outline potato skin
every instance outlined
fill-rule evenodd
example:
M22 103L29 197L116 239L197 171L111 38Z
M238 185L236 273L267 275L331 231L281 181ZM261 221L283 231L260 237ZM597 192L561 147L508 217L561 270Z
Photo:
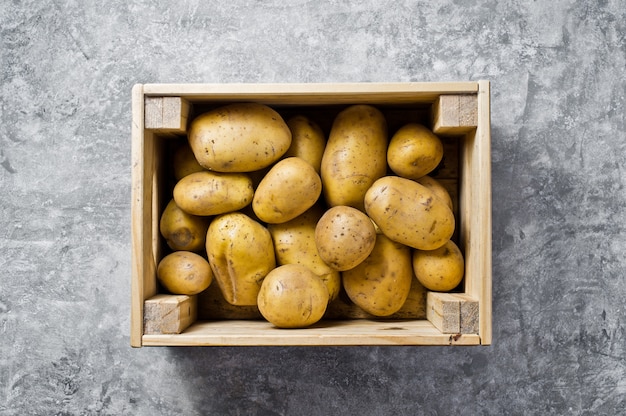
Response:
M174 294L195 295L207 289L212 282L214 277L210 266L205 258L195 253L187 251L175 251L162 259L159 263L157 269L157 277L159 281L170 293Z
M453 204L452 199L447 189L437 180L430 176L426 175L416 180L418 183L428 188L437 196L444 201L449 208L453 210Z
M444 292L451 291L459 285L464 275L464 258L458 246L451 240L443 246L437 249L428 251L420 250L414 250L412 258L413 271L418 281L425 287L430 290Z
M335 270L341 271L353 268L366 259L373 249L376 241L376 231L373 223L367 215L355 208L347 206L336 206L327 210L317 223L315 231L315 240L318 252L323 261Z
M247 172L259 170L270 165L280 159L290 146L291 142L291 133L288 126L278 112L266 105L255 103L234 103L217 108L202 114L193 119L190 125L188 136L188 141L199 164L206 169L222 172Z
M311 164L317 173L320 174L321 162L326 144L326 138L323 131L319 125L304 115L296 115L287 120L287 124L292 134L292 138L291 145L283 157L299 157Z
M264 318L277 327L282 328L302 328L307 327L319 321L323 316L327 308L329 296L325 285L317 275L303 265L297 264L289 264L278 267L270 272L263 281L258 296L258 308Z
M440 139L429 129L423 125L416 123L410 123L401 127L391 138L387 152L387 160L390 168L396 175L410 179L417 179L429 173L436 168L442 159L444 154L443 145Z
M229 304L247 306L256 305L258 293L263 279L276 266L274 249L270 233L264 226L239 211L218 216L212 220L207 233L206 246L208 260L225 299Z
M365 260L354 268L342 272L343 287L351 301L365 311L375 316L388 316L397 312L404 304L409 294L414 276L411 261L411 251L409 247L391 240L383 234L377 234L376 243L372 252Z
M386 176L376 181L367 192L365 198L365 208L367 213L386 236L395 241L417 249L426 250L431 250L442 246L450 239L454 232L455 226L455 220L452 210L428 188L412 180L393 176Z
M198 252L204 250L205 246L206 235L210 222L210 218L192 215L184 211L177 206L176 202L172 198L161 215L159 226L161 235L165 238L167 245L173 250L178 250Z
M177 182L173 191L173 198L181 209L190 214L200 216L211 216L239 210L252 202L254 192L251 179L244 173L228 173L205 171L188 174Z
M328 289L330 300L334 300L338 296L341 286L340 272L326 264L319 255L315 239L315 230L317 223L323 214L322 208L316 205L292 220L279 224L269 224L268 228L273 240L278 265L293 264L302 264L320 277Z
M375 181L386 173L387 167L387 161L386 157L388 138L387 133L387 125L384 115L376 108L369 105L353 105L340 112L334 119L321 163L321 174L324 196L330 206L346 205L364 211L363 199L366 191Z
M322 185L320 177L309 163L298 157L290 157L281 160L275 164L260 182L253 196L252 207L257 217L262 221L268 223L281 223L291 220L304 212L315 204L322 192Z

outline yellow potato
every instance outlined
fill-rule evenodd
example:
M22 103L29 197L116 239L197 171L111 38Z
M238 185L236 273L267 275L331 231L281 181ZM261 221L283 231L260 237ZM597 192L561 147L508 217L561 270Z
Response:
M417 179L429 173L438 166L443 157L444 152L441 140L430 129L420 124L414 123L410 123L401 127L391 138L387 152L387 159L390 169L399 176L410 179Z
M372 252L365 260L354 268L342 272L343 287L351 301L365 311L376 316L388 316L397 312L404 304L409 294L413 277L413 271L411 261L411 249L407 246L393 241L382 234L376 236L376 243Z
M175 251L162 259L159 263L157 269L157 277L160 283L164 286L166 290L173 294L195 295L207 289L213 280L213 274L210 266L205 258L195 253L187 251Z
M204 249L207 230L210 222L210 218L188 214L177 206L175 201L172 198L161 215L159 226L161 235L165 238L167 244L173 250L177 250L192 251L196 252Z
M461 282L464 275L464 258L458 246L451 240L443 246L437 249L428 251L414 250L412 258L413 271L418 281L429 290L445 292L450 291L457 287Z
M200 165L209 170L224 172L248 172L262 169L279 160L291 145L291 133L287 125L278 112L266 105L255 103L234 103L217 108L204 113L193 119L190 125L188 136L188 140L194 154Z
M303 115L297 115L287 120L287 124L292 134L292 140L291 145L283 157L299 157L311 164L319 175L321 162L326 143L326 139L322 130L318 124Z
M373 106L365 105L353 105L340 112L334 120L322 159L321 166L321 173L324 197L330 206L346 205L364 211L363 199L366 191L375 181L386 173L387 165L386 153L388 140L386 120L381 112Z
M321 207L315 206L292 220L279 224L269 224L268 228L273 240L278 265L293 264L302 264L320 277L328 289L330 300L334 300L340 291L341 283L340 272L332 268L323 261L319 255L315 240L315 228L323 213Z
M370 218L358 209L347 206L335 206L326 211L317 223L315 231L315 240L318 252L323 261L335 270L341 271L353 268L366 259L373 249L376 241L376 230Z
M295 264L289 264L278 267L270 272L263 281L258 297L258 307L260 312L267 321L280 328L303 328L318 322L323 316L327 308L329 297L326 287L318 276L303 265Z
M252 202L254 192L251 179L244 173L227 173L204 171L190 174L184 177L176 183L173 192L173 198L181 209L190 214L200 216L210 216L239 210Z
M440 247L448 241L454 233L455 225L455 220L452 210L428 188L412 180L393 176L388 176L377 180L367 192L365 198L365 208L367 213L385 235L395 241L417 249L430 250Z
M263 278L276 266L274 249L270 233L264 226L239 211L218 216L212 222L207 232L206 247L209 262L225 299L229 304L248 306L256 304L258 294Z
M254 194L252 206L257 217L267 223L281 223L291 220L304 212L315 204L322 192L321 178L309 163L298 157L289 157L276 163L260 182Z
M191 173L200 172L205 170L197 161L187 141L185 142L179 146L174 153L173 158L173 171L175 179L178 180Z
M453 209L453 204L452 199L447 189L437 180L427 175L415 180L420 184L428 188L438 197L443 200L450 209Z

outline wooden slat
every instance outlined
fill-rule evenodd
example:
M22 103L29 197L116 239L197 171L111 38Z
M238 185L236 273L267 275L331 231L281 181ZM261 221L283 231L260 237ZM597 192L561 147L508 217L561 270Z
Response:
M477 300L469 295L461 293L450 293L428 292L427 297L427 319L437 328L443 333L456 334L478 333L478 321L479 313Z
M193 102L209 99L215 101L239 101L243 100L263 102L269 104L280 104L284 105L305 103L309 105L332 104L347 104L368 102L374 104L382 104L386 103L401 104L420 102L432 102L441 94L467 94L476 93L478 89L478 82L436 82L430 83L416 82L412 83L266 83L254 84L239 83L225 84L144 84L144 93L149 96L181 96Z
M279 329L265 321L198 321L182 333L177 335L143 335L143 345L150 346L321 346L392 345L478 345L480 340L477 334L443 334L429 322L425 320L391 321L380 322L363 319L331 321L322 321L314 326L304 329Z
M475 94L469 95L440 95L433 105L433 132L436 134L463 134L476 127L478 122L477 109L477 98Z
M145 301L144 310L144 334L179 334L191 325L197 318L197 296L158 294Z

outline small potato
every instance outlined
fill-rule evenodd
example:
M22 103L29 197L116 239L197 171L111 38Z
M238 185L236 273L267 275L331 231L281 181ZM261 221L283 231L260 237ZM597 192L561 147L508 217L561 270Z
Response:
M199 164L206 169L221 172L249 172L259 170L270 165L280 159L291 145L291 133L287 125L278 112L266 105L255 103L234 103L217 108L202 114L193 119L190 125L188 136L188 141Z
M321 174L324 196L329 206L351 206L364 212L364 194L374 181L386 174L387 166L386 156L388 140L386 119L378 109L369 105L353 105L340 112L334 120L324 152L321 164Z
M431 130L421 124L413 123L409 123L400 128L392 137L390 141L387 153L387 159L390 169L399 176L410 179L417 179L429 173L438 166L442 159L444 154L442 141Z
M413 271L411 263L411 249L405 245L394 242L380 233L376 238L376 243L372 252L365 260L354 268L342 272L343 286L348 296L354 303L365 311L375 316L388 316L397 312L404 304L409 294L413 277Z
M464 275L464 258L459 248L454 242L450 240L443 246L437 249L428 251L414 250L412 258L413 271L418 281L426 288L433 291L447 292L452 290L460 284Z
M173 171L175 179L179 180L191 173L200 172L205 170L197 161L187 141L185 142L179 146L174 153L173 158Z
M200 216L211 216L239 210L252 202L254 192L251 179L244 173L227 173L204 171L190 174L184 177L176 183L173 192L173 196L176 203L181 209L190 214Z
M195 252L204 250L205 246L206 235L210 222L209 218L189 214L178 207L175 201L172 198L161 215L159 226L161 235L165 238L167 244L173 250L178 250L191 251Z
M289 264L278 267L270 272L263 281L258 296L258 307L260 312L267 321L280 328L302 328L307 327L319 321L323 316L327 308L329 297L326 287L320 278L305 266L297 264Z
M412 180L393 176L388 176L377 180L367 192L365 198L365 208L367 213L385 235L395 241L417 249L426 250L431 250L442 246L450 239L454 232L455 226L455 220L452 210L428 188Z
M159 263L157 269L157 277L160 283L164 286L166 290L173 294L194 295L206 290L213 281L213 274L210 266L205 258L195 253L186 251L176 251L163 258Z
M453 203L450 194L446 188L438 181L430 176L426 175L416 180L416 182L430 189L434 194L445 202L448 207L452 210L453 208Z
M370 218L358 209L346 206L336 206L327 210L317 223L315 231L315 240L319 255L326 264L338 271L348 270L355 267L367 258L372 251L376 241L376 230Z
M318 124L303 115L298 115L286 120L292 134L292 140L291 145L283 157L299 157L311 164L319 175L322 158L326 143L326 139L322 130Z
M276 163L260 182L253 196L252 207L257 217L267 223L281 223L291 220L304 212L315 204L322 192L321 178L309 163L298 157L289 157Z
M263 279L276 265L274 249L270 233L264 226L239 211L218 216L212 221L207 233L206 248L209 262L226 301L233 305L251 306L256 305L258 293Z
M328 288L330 300L335 300L341 288L341 281L340 272L326 264L319 255L315 240L315 231L317 223L323 214L321 207L315 206L292 220L279 224L269 224L268 228L273 240L278 264L282 265L289 264L302 264L319 276Z

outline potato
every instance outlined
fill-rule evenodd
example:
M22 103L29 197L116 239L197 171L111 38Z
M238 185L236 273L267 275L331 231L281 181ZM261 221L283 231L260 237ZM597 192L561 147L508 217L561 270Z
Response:
M283 157L299 157L311 164L317 173L319 174L323 155L326 143L326 139L322 130L318 124L303 115L296 115L287 120L287 124L292 134L292 138L291 145Z
M189 126L188 140L194 154L200 165L207 169L222 172L248 172L262 169L279 160L291 145L291 131L279 113L266 105L255 103L234 103L217 108L202 114L193 119Z
M255 305L262 280L276 266L274 249L270 233L264 226L239 211L218 216L212 221L207 233L206 246L208 260L225 299L229 304L248 306Z
M303 328L318 322L323 316L328 305L329 297L326 287L320 278L305 266L297 264L289 264L278 267L270 272L263 281L258 296L258 307L260 312L267 321L280 328Z
M157 269L157 277L160 283L172 294L195 295L207 289L212 282L214 277L210 266L205 258L195 253L187 251L175 251L162 259L159 263Z
M464 275L464 258L458 246L451 240L439 248L434 250L425 251L423 250L414 250L412 258L413 271L418 281L429 290L445 292L450 291L459 285Z
M444 154L443 145L440 139L430 129L420 124L414 123L410 123L401 127L391 138L387 152L387 161L391 170L397 175L409 179L417 179L429 173L438 166L442 159Z
M367 215L355 208L347 206L335 206L326 211L317 223L315 231L315 240L319 255L324 262L334 269L340 271L351 269L366 259L373 249L376 241L376 231L373 223Z
M453 204L452 199L447 189L437 180L427 175L415 180L420 184L430 189L434 194L445 202L448 207L452 210L453 208Z
M269 224L268 228L273 240L278 265L293 264L302 264L320 277L328 289L330 300L335 300L341 288L340 272L332 268L323 261L319 255L315 240L315 230L317 223L323 214L322 208L316 205L292 220L279 224Z
M291 220L304 212L315 204L322 192L321 178L309 163L298 157L289 157L276 163L260 182L253 196L252 207L257 217L267 223L281 223Z
M211 216L239 210L252 202L254 192L251 179L244 173L227 173L204 171L190 174L184 177L176 183L173 192L173 198L181 209L190 214L200 216Z
M381 112L373 106L365 105L353 105L340 112L334 120L324 152L321 164L321 174L324 196L330 206L350 206L363 211L365 206L363 200L366 191L375 181L386 173L387 167L386 153L388 140L386 120Z
M411 260L411 251L409 247L391 240L382 233L376 236L376 243L372 252L365 260L354 268L342 272L343 287L351 301L365 311L376 316L389 316L400 310L408 297L414 277Z
M367 213L385 235L394 241L422 250L431 250L443 246L453 235L455 227L455 220L452 210L428 188L412 180L393 176L386 176L376 181L367 192L365 198L365 208Z
M191 251L195 252L204 250L205 246L206 235L210 222L209 218L189 214L178 207L173 198L167 205L161 216L159 226L161 235L165 238L167 245L173 250L178 250Z
M187 141L185 142L175 150L173 157L173 171L175 179L178 180L191 173L200 172L205 170L197 161Z

